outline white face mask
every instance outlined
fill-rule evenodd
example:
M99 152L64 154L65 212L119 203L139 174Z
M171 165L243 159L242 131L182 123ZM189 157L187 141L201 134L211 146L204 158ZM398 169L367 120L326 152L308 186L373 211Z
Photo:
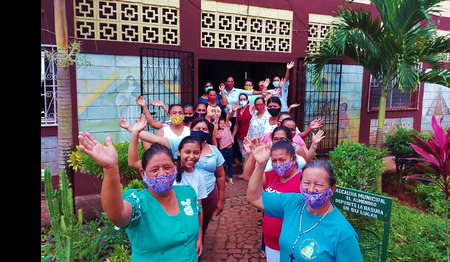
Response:
M240 101L239 103L240 107L245 107L247 105L248 101Z

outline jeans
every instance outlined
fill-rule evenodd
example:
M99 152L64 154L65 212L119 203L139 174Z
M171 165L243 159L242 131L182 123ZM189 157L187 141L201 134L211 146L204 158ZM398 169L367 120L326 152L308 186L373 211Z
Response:
M225 160L224 164L224 169L227 170L227 174L229 178L232 178L233 176L233 147L228 148L220 149L220 151Z

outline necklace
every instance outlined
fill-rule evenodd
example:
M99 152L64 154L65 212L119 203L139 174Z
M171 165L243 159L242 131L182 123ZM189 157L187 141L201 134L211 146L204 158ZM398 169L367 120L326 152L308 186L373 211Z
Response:
M333 206L333 205L330 204L330 206L323 216L320 219L317 223L316 223L310 228L302 232L302 217L306 203L305 203L302 208L301 211L299 223L299 232L300 232L292 247L292 250L290 255L288 256L291 258L291 262L295 259L294 255L293 255L295 247L298 241L302 234L306 233L310 231L316 227L325 217L329 212Z

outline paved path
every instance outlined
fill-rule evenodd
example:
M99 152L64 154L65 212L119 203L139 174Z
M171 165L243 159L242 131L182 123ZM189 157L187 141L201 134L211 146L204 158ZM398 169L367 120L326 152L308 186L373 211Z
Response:
M224 261L228 262L235 261L252 261L254 262L266 260L259 258L261 241L261 226L258 226L258 220L262 219L262 213L257 211L246 199L247 182L242 179L234 179L234 185L227 185L225 203L223 211L219 216L215 216L210 222L205 236L204 251L200 261Z
M244 261L257 262L266 260L259 258L259 248L261 244L261 226L258 226L258 220L262 218L262 212L257 212L256 208L249 204L246 198L247 183L244 179L235 179L233 185L227 185L226 192L226 197L223 212L218 216L214 216L209 225L205 236L204 251L200 261L205 262L219 262L224 261L228 262L237 261ZM100 195L77 196L75 202L76 209L82 208L84 214L84 218L89 219L97 218L95 210L101 210L101 206ZM41 226L49 225L50 221L47 210L45 199L41 201Z

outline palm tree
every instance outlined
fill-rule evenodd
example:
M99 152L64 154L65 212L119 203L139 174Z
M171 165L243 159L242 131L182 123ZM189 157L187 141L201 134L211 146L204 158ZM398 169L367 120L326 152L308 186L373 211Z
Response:
M56 59L58 84L57 97L58 130L58 152L59 170L66 170L70 181L73 186L73 171L68 166L67 161L73 148L72 127L72 102L70 78L70 65L67 61L69 46L68 40L66 11L65 0L54 0L55 28L55 35L57 46L57 50Z
M450 72L441 62L444 53L450 53L450 38L436 35L436 31L431 16L438 14L439 3L445 0L370 0L378 10L379 17L374 18L371 12L363 9L355 10L351 8L339 7L337 14L339 19L336 26L318 48L317 53L308 55L308 68L313 84L320 89L322 88L321 79L321 72L330 59L338 57L344 57L352 59L367 70L377 82L381 88L381 94L379 104L377 133L376 140L376 147L381 149L383 143L386 103L389 87L394 83L393 87L405 92L416 91L421 82L437 83L450 87ZM432 70L423 72L420 68L420 63L427 63Z

